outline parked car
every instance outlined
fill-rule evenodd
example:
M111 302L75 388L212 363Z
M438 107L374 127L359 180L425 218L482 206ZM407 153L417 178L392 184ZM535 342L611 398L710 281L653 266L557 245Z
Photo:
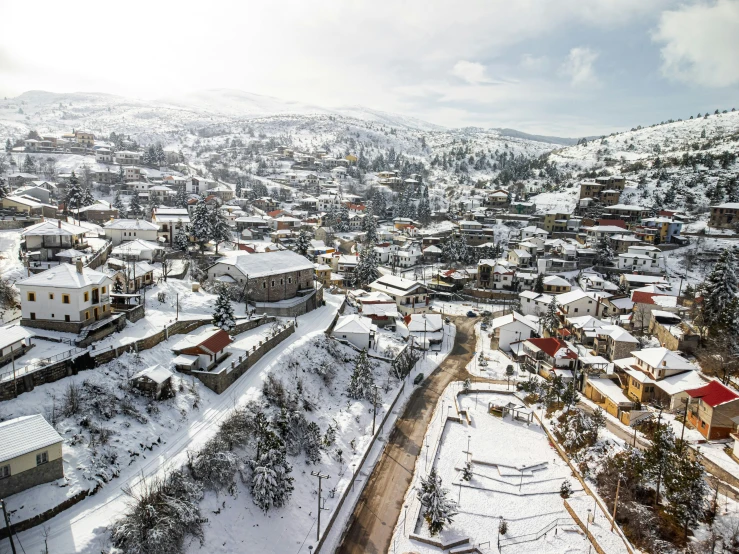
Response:
M483 317L488 317L492 315L492 312L491 312L487 310L485 311L483 311L482 314Z
M468 311L466 315L468 316L466 317L477 317L477 314L473 311Z
M413 385L419 385L417 384L421 383L424 378L424 374L423 373L419 373L414 379L413 383L415 384Z
M445 317L444 322L446 323L444 324L449 324L450 322L450 321L449 317Z
M486 323L482 323L481 325L481 329L483 330L487 330L488 328L488 324Z

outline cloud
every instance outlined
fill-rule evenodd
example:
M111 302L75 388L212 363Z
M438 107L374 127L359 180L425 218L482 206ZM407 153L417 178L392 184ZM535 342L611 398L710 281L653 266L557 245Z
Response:
M698 85L713 87L726 87L739 82L739 63L735 57L739 47L739 0L719 0L712 4L702 3L662 13L658 26L652 37L655 42L663 44L661 51L662 61L661 72L667 79Z
M548 63L548 58L545 56L536 56L527 53L522 55L519 63L520 67L526 70L531 71L540 71L546 68Z
M480 63L461 60L454 65L451 74L465 81L470 84L483 84L491 82L489 78L485 76L486 71L485 67Z
M562 72L569 77L573 86L592 85L598 84L598 79L595 73L593 66L599 55L598 53L587 47L576 47L571 49L562 66Z

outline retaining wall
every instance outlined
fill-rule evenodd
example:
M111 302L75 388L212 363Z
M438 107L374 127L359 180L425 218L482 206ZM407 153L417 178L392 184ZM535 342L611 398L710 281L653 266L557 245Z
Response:
M31 391L37 386L48 383L54 382L68 376L75 375L80 371L92 368L95 364L89 354L86 352L75 358L63 360L35 370L30 373L18 376L15 380L11 379L4 382L0 383L0 401L8 400L13 398L18 394Z

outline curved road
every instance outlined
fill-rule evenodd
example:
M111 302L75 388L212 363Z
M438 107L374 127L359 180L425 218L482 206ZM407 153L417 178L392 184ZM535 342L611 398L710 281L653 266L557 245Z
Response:
M474 330L476 319L457 317L453 319L457 329L454 347L441 366L416 389L407 403L404 413L398 419L380 459L375 466L349 522L348 530L336 552L343 554L358 554L362 553L377 554L388 552L394 528L399 518L404 498L412 479L413 473L438 397L450 382L464 379L470 376L465 367L472 358L476 345Z

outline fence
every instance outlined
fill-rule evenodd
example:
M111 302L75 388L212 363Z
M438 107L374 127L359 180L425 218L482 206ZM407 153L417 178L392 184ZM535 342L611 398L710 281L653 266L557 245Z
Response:
M340 512L345 501L348 495L354 488L350 485L355 482L362 470L363 466L382 431L387 420L403 394L405 387L405 382L403 382L393 402L387 411L381 422L377 427L376 432L368 446L363 457L357 466L357 469L353 472L351 481L347 486L340 498L331 516L315 549L315 554L319 553Z
M95 253L87 262L86 265L92 269L95 269L101 265L106 261L109 254L112 249L112 241L107 241L106 245Z
M0 373L0 382L10 379L17 379L25 375L32 373L37 370L74 357L86 352L86 349L74 347L72 349L50 357L40 359L30 364Z
M574 525L574 521L570 518L557 518L537 532L511 537L507 537L501 538L500 532L498 535L498 548L499 553L503 547L528 542L532 542L538 540L554 529L555 531L560 526L567 525L571 526Z

